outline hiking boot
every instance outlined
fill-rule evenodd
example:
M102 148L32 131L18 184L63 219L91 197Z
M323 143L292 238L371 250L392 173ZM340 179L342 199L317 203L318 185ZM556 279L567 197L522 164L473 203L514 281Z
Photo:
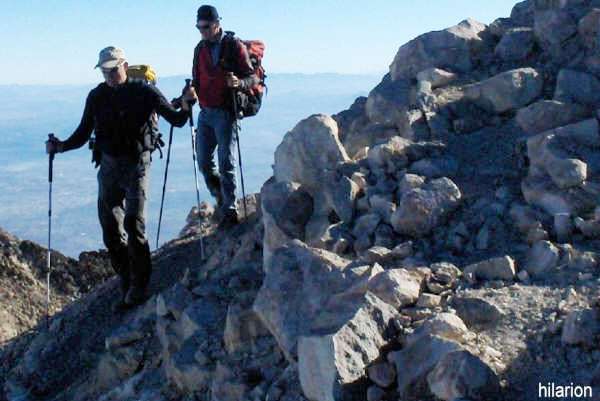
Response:
M228 229L233 227L239 223L237 212L235 209L232 209L224 211L223 216L219 224L219 227L223 229Z
M127 293L126 298L125 296L124 303L129 307L133 307L139 305L143 303L147 300L147 297L145 289L136 286L132 286Z

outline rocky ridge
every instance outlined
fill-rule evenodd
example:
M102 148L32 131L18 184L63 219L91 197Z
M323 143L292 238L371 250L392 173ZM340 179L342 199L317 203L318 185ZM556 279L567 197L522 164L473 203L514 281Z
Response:
M468 19L451 28L422 35L401 46L381 84L337 116L312 115L288 132L274 155L273 175L249 201L252 213L231 232L217 230L211 220L211 207L192 211L181 236L153 255L156 270L152 286L153 297L142 307L121 317L106 312L116 285L113 280L56 315L49 330L32 338L18 363L2 373L6 400L357 400L537 400L539 383L590 386L596 398L600 393L600 319L598 315L600 239L600 141L598 125L600 3L594 0L528 0L516 4L510 16L487 25ZM199 261L199 233L204 235L210 259ZM57 363L70 373L55 370Z

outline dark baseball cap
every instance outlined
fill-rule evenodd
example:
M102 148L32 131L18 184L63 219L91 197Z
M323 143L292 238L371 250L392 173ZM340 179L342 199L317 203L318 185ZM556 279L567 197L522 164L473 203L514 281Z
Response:
M212 22L220 20L217 10L214 6L208 5L203 5L198 9L197 14L197 21L207 21Z

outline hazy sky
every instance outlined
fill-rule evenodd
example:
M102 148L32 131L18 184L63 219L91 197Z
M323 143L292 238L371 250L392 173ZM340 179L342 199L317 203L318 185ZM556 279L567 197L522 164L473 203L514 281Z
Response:
M93 70L99 49L108 45L123 47L131 63L151 63L162 76L188 73L191 67L191 59L199 34L194 25L197 7L203 2L188 0L167 1L163 0L2 0L2 22L0 26L0 84L59 83L81 83L96 82L101 78L98 72ZM409 0L380 0L362 1L322 0L318 1L228 0L212 2L219 10L224 28L235 31L242 38L260 38L268 45L264 63L269 72L301 72L380 73L386 70L399 46L422 33L452 26L468 16L487 24L499 17L508 16L516 0Z

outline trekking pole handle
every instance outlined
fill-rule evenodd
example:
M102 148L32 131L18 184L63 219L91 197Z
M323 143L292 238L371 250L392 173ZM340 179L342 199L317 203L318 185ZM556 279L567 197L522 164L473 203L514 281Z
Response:
M52 182L53 172L53 162L55 154L56 153L53 152L49 153L49 176L48 181L51 182ZM48 134L48 140L51 141L51 142L56 140L56 138L53 133L49 133L51 134Z

